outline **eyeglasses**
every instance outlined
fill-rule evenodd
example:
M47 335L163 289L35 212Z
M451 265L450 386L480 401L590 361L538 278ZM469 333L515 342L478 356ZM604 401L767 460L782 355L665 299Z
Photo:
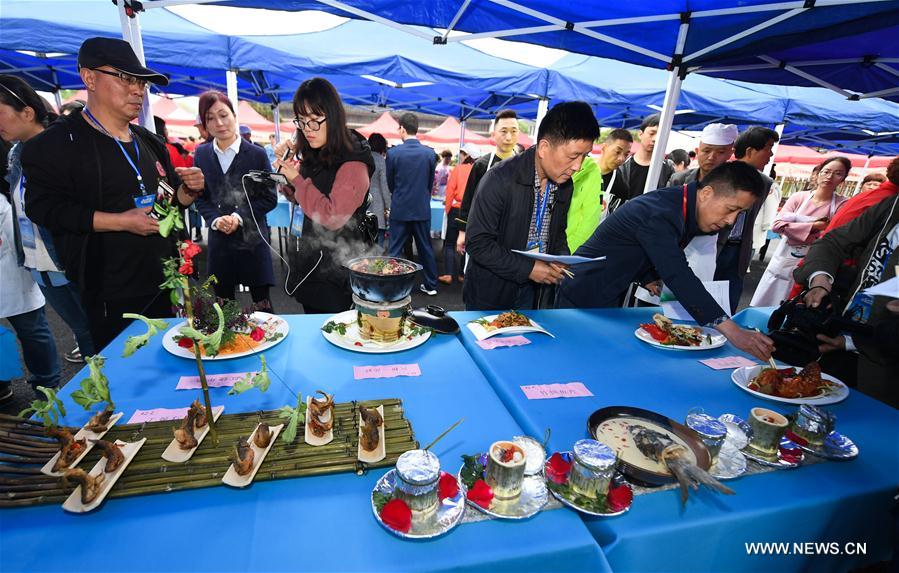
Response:
M305 121L299 118L294 118L293 121L294 124L298 129L306 131L307 127L309 131L316 132L320 130L322 125L328 118L324 117L319 120L311 120Z
M838 177L844 177L847 173L843 171L837 171L823 170L819 172L818 176L826 178L833 176Z
M117 78L130 87L136 87L145 88L149 82L148 80L118 71L109 71L97 68L89 68L94 71Z
M28 107L28 104L17 94L10 88L4 84L0 83L0 87L1 86L8 92L18 100L25 106Z

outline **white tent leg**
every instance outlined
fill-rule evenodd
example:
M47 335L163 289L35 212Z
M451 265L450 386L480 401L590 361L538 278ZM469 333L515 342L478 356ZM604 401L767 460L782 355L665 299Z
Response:
M766 174L770 175L773 169L775 163L775 159L776 155L780 142L783 137L783 132L785 127L785 123L780 123L775 126L775 130L777 133L779 138L777 142L775 142L772 148L772 153L771 158L766 166L763 171Z
M275 139L276 143L280 143L282 134L281 135L280 122L280 106L277 104L273 104L272 108L274 125L274 131Z
M465 137L466 121L463 117L460 122L459 146L460 151L465 143Z
M864 166L857 182L854 190L853 195L857 195L860 191L862 183L862 181L867 174L871 159L871 155L868 155Z
M539 127L548 110L549 104L549 98L540 98L538 102L538 106L537 113L535 121L535 135L539 132ZM537 143L535 140L535 144Z
M670 74L667 86L656 139L652 157L647 176L644 192L652 191L658 188L658 181L661 171L661 165L665 157L666 148L680 94L682 81L680 77L680 67L674 67Z
M239 125L238 106L238 100L237 77L236 71L232 70L228 70L226 73L226 82L227 96L231 101L235 111L235 116Z
M60 111L63 104L61 98L59 89L58 89L53 92L53 93L57 110L58 113Z
M123 38L126 41L130 44L135 54L142 65L146 65L143 47L138 13L134 13L133 17L129 17L125 10L125 1L118 2L118 8ZM139 116L139 124L149 130L155 133L155 124L151 110L149 92L147 92L143 100L143 104Z

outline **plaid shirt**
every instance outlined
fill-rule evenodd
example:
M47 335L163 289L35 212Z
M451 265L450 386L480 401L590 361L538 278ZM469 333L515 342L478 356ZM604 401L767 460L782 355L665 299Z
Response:
M558 186L547 179L547 185L546 190L541 188L539 175L535 168L534 191L534 205L529 228L527 249L530 250L535 247L539 247L539 253L545 253L547 249L549 240L554 196ZM543 215L543 219L539 237L537 231L537 215L538 209L543 201L546 191L550 194L546 201L546 206Z

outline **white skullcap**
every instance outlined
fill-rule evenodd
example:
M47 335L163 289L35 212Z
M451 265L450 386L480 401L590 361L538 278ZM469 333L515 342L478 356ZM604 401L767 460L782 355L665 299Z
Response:
M460 151L464 152L474 160L478 159L482 154L479 148L475 144L468 142L461 147Z
M738 135L738 130L736 126L732 124L711 123L704 128L700 137L700 142L712 145L732 145L735 141Z

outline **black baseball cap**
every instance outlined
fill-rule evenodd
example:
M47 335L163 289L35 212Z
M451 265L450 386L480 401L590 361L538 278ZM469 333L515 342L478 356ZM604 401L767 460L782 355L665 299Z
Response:
M146 80L154 84L164 86L168 85L169 81L166 76L141 65L130 44L124 40L104 37L94 37L84 41L79 50L77 60L79 68L96 68L106 65L110 66L121 72Z

